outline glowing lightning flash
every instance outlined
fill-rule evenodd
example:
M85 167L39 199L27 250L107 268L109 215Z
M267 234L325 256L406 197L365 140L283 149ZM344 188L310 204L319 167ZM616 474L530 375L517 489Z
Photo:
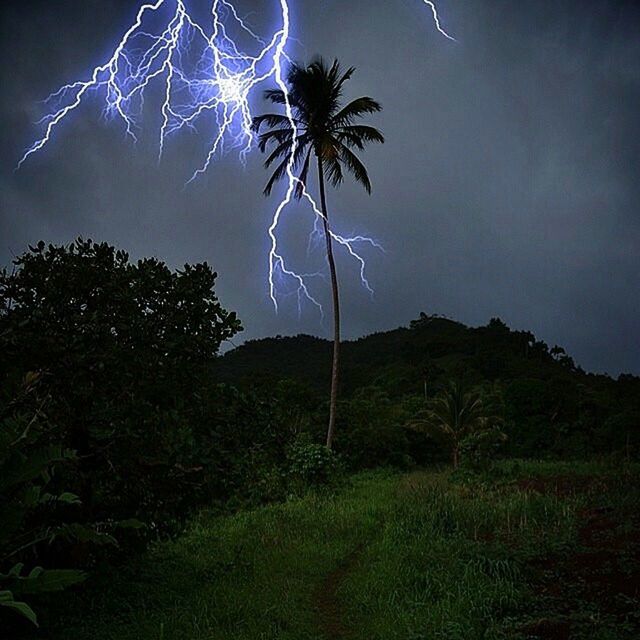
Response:
M30 157L48 144L58 127L91 96L99 96L104 103L103 112L107 118L121 120L127 135L136 141L145 100L145 92L155 80L162 89L159 137L159 157L162 156L168 137L184 129L196 131L202 119L215 124L203 163L190 177L190 182L206 171L215 157L230 149L238 149L242 162L255 143L249 100L255 88L271 78L284 93L286 114L294 134L286 173L288 180L285 194L275 211L268 229L270 241L269 262L269 296L278 310L277 279L287 279L293 283L300 311L303 300L313 303L322 314L322 307L310 292L307 279L323 274L300 274L289 267L278 245L278 231L284 211L292 201L296 185L300 182L293 172L297 132L285 78L284 62L289 60L286 50L290 37L290 14L288 0L278 0L282 23L268 40L255 33L241 17L230 0L212 0L211 15L212 29L208 32L188 12L184 0L157 0L142 4L133 23L125 33L106 62L94 68L88 79L64 85L44 101L50 110L39 122L43 129L42 137L28 148L18 163L18 169ZM360 278L364 287L374 293L365 275L365 261L355 248L363 243L382 249L374 240L363 236L343 237L330 228L329 234L359 265ZM238 30L258 48L258 54L251 55L241 51L236 41L229 35L232 29ZM305 200L309 203L314 217L314 234L319 232L318 222L324 222L324 217L305 185L301 184ZM437 10L433 2L423 0L431 9L436 27L447 39L454 40L441 26ZM167 14L160 30L150 31L149 21L163 21L163 13Z
M451 36L442 28L440 18L437 9L433 1L427 0L423 0L424 4L430 8L436 28L444 37L452 41L456 42L456 39Z

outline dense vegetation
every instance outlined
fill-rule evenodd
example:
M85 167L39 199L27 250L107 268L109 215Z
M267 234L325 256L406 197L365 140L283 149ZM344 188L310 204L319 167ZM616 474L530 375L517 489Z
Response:
M451 476L449 472L398 474L376 471L358 475L334 495L313 494L281 504L221 517L204 512L178 541L158 545L145 557L85 592L85 600L60 603L65 617L53 622L53 639L153 640L160 638L239 640L312 640L348 638L355 640L395 640L445 638L451 640L524 640L532 638L577 638L585 640L632 640L640 628L636 596L640 585L639 496L627 488L639 480L637 464L622 469L592 464L525 464L501 463L490 478ZM81 614L92 603L91 618Z
M41 566L58 569L85 569L136 549L157 537L177 532L188 515L201 505L221 504L236 496L282 491L277 482L271 482L272 469L288 459L285 449L294 434L283 431L281 414L291 412L276 392L265 398L221 384L212 367L221 344L242 328L236 317L222 308L214 293L215 274L205 263L174 272L153 258L132 263L126 254L107 245L80 240L67 247L39 244L17 259L12 270L0 274L0 373L2 436L0 440L1 497L0 522L0 604L34 620L34 614L17 596L37 591L47 574L26 585L23 573ZM67 584L84 576L80 573L64 573Z
M408 327L371 335L342 345L343 400L339 414L338 449L349 457L359 448L373 446L367 430L382 434L391 463L408 454L420 462L439 453L432 448L426 453L403 427L424 405L424 398L432 399L452 381L463 380L468 388L476 388L493 413L502 415L508 439L503 453L514 456L551 456L576 458L615 453L628 457L637 457L640 452L640 378L626 373L613 380L610 376L585 373L558 345L551 348L528 331L513 331L496 317L485 326L472 328L446 318L423 314ZM319 338L303 335L294 337L280 337L251 341L225 355L218 364L219 376L232 384L266 389L275 380L291 380L310 404L322 403L329 384L330 344ZM370 464L377 464L380 460L373 451Z
M481 637L481 629L517 629L524 625L521 606L533 583L525 575L530 560L574 544L589 491L559 501L545 492L504 488L517 474L498 458L603 458L626 469L625 479L600 466L606 489L598 498L622 518L636 507L637 493L622 490L638 480L632 461L640 455L640 379L626 374L615 379L582 371L560 347L550 348L527 332L512 331L497 319L478 329L424 313L408 327L343 344L343 392L338 405L335 451L325 447L332 354L330 342L307 336L252 341L220 357L221 345L242 329L235 314L224 309L215 295L215 274L207 264L189 265L175 272L156 259L133 261L110 245L79 240L68 246L36 245L0 275L0 625L23 638L38 621L65 638L61 624L73 626L73 637L92 637L93 618L84 623L60 612L68 598L55 593L72 586L71 605L82 613L99 601L104 615L102 637L262 637L344 637L340 629L323 628L309 602L335 609L346 597L351 604L336 624L362 629L362 637ZM380 466L411 473L418 466L454 461L455 474L363 475L352 484L348 474ZM314 592L328 575L334 576L328 603ZM367 557L360 570L341 576L340 564ZM543 536L544 544L535 553L531 545ZM437 557L443 567L425 572Z

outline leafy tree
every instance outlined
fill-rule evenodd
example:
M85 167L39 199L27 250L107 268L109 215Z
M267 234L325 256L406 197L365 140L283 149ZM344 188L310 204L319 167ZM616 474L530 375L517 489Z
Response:
M474 433L485 430L494 425L498 419L494 416L490 416L479 394L471 391L467 391L461 382L451 381L428 405L427 409L420 413L410 424L412 428L420 430L441 440L450 449L454 468L458 468L460 445L465 438Z
M575 369L575 364L572 358L566 354L565 349L557 345L556 345L549 352L552 357L558 362L569 369Z
M336 188L343 182L345 169L370 193L371 183L366 169L352 149L363 150L366 144L373 142L384 143L382 133L373 127L355 123L365 115L381 111L381 105L369 97L360 97L343 106L341 101L344 84L353 76L354 67L343 70L336 59L330 67L322 58L316 58L307 67L292 63L287 76L288 96L280 89L265 91L265 98L275 104L292 106L294 127L286 115L271 113L254 118L254 126L259 132L263 124L270 128L259 136L259 147L264 153L270 145L275 147L265 161L266 168L278 163L264 190L268 196L275 183L286 176L290 170L299 171L295 194L300 199L306 187L312 156L316 158L319 189L327 256L331 279L334 323L334 337L329 421L326 445L331 448L334 435L337 403L340 343L340 306L337 274L333 251L333 242L330 230L325 187L326 179Z
M222 342L242 329L237 317L222 307L214 294L215 274L205 262L175 272L154 258L131 262L127 254L108 245L79 239L69 246L38 245L15 260L13 271L0 272L0 385L14 383L29 371L40 371L51 399L46 411L55 430L48 435L52 443L77 452L79 459L68 488L80 496L85 521L138 518L164 526L203 499L206 486L201 444L212 438L216 429L231 429L227 415L218 423L214 412L223 413L224 404L212 378L211 367ZM210 460L208 470L218 463Z

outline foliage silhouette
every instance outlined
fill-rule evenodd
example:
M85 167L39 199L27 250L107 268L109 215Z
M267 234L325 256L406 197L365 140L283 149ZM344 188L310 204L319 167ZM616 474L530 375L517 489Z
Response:
M468 437L479 432L488 430L496 425L500 421L499 417L490 415L479 394L474 391L469 391L461 381L450 381L448 385L434 398L429 403L427 409L419 413L409 424L413 428L422 431L443 441L446 447L450 450L454 469L458 467L459 461L460 445Z
M16 612L34 624L38 624L36 613L22 598L46 592L60 591L85 579L83 571L68 569L46 569L32 564L38 560L37 547L45 544L50 546L59 538L67 536L67 529L61 524L60 511L68 505L77 506L80 502L76 495L67 491L57 491L53 488L52 477L57 468L77 462L76 452L48 442L49 429L44 411L46 398L42 399L38 391L39 375L30 372L25 378L16 396L0 404L0 624L4 625L2 611ZM34 412L28 411L32 396L37 396L37 408ZM81 532L90 537L95 533L83 527Z
M222 342L242 328L235 315L223 309L213 291L216 275L205 263L174 272L155 258L130 262L127 254L108 245L80 239L69 246L38 245L16 259L13 271L0 273L0 349L3 355L0 384L13 387L28 371L40 371L50 399L46 412L54 428L50 435L52 443L77 452L78 461L68 489L80 496L82 517L87 522L138 518L150 524L152 531L167 527L208 495L225 492L225 461L219 464L220 475L210 470L216 466L214 448L222 443L210 431L225 431L224 419L214 420L225 400L213 401L222 395L209 371Z
M269 195L275 183L285 177L290 164L298 173L295 195L300 198L307 187L312 155L316 157L320 199L327 256L331 279L334 326L334 334L329 419L326 441L327 447L332 448L335 427L338 389L340 349L340 302L338 281L331 237L325 187L326 179L336 188L343 182L345 170L370 193L371 185L367 170L353 150L362 151L368 143L384 143L384 136L374 127L355 123L364 116L381 110L381 105L370 97L360 97L343 106L341 100L345 83L350 79L355 71L353 67L343 70L336 59L330 67L322 58L316 58L307 67L292 63L287 76L288 96L280 89L265 91L265 98L278 106L288 102L293 110L294 128L286 115L271 113L254 118L254 126L258 133L265 124L269 129L259 135L259 148L264 152L271 146L275 147L265 161L267 169L278 162L264 190L265 195Z
M401 428L424 404L425 369L428 373L428 398L432 398L451 380L464 375L469 385L478 387L492 414L504 415L503 431L509 437L503 449L506 456L531 457L549 456L580 459L592 455L620 454L633 459L640 455L640 377L624 374L616 380L607 375L587 373L568 359L552 355L548 346L528 331L514 331L497 319L485 326L469 327L445 317L423 313L407 327L370 335L354 341L344 341L341 348L342 396L340 429L347 430L346 440L363 429L359 427L368 412L367 422L375 432L386 415L385 430L396 424L395 450L424 463L439 458L441 449L423 436ZM327 369L331 359L331 343L308 335L251 340L224 355L215 365L221 378L233 384L267 390L276 380L289 379L308 389L309 404L321 405L322 391L330 380L319 373ZM387 397L392 411L388 414L376 397ZM337 438L336 447L343 456L350 457L341 439ZM375 464L384 463L381 457L375 456ZM367 411L362 410L368 398L370 402ZM356 450L363 450L361 441Z

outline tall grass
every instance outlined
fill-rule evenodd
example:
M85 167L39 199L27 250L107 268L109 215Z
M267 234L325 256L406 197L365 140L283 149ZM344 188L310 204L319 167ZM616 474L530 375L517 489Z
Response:
M57 627L54 638L117 640L213 640L300 640L321 638L313 598L328 573L365 540L377 536L382 517L393 499L395 477L385 473L357 475L337 496L310 494L303 498L226 517L214 517L203 514L179 540L159 545L141 561L105 578L103 583L95 585L83 602L74 602L69 605L81 613L77 616L68 611Z
M358 475L333 496L313 494L281 504L224 517L202 514L178 541L158 545L141 560L95 583L87 592L61 604L63 615L57 622L50 614L54 632L40 637L112 640L322 640L323 616L339 616L344 637L356 640L483 640L518 637L518 623L531 607L535 596L528 583L528 565L532 558L565 552L575 547L580 515L592 500L629 512L638 507L638 491L629 491L628 480L600 466L554 463L504 463L494 473L495 480L462 481L446 472L419 472L405 476L382 472ZM525 490L518 478L562 476L579 477L598 473L606 479L588 490L567 495ZM351 559L341 573L334 599L340 602L334 611L318 606L319 593L328 589L327 578L347 558Z
M557 498L518 491L509 492L452 486L444 476L419 475L397 487L397 499L387 515L382 536L370 545L361 570L350 575L341 591L345 600L351 602L350 624L356 631L354 638L422 639L433 638L463 639L486 638L490 629L496 629L500 621L521 607L527 596L527 589L522 577L522 565L528 554L545 552L571 543L575 526L575 510Z

